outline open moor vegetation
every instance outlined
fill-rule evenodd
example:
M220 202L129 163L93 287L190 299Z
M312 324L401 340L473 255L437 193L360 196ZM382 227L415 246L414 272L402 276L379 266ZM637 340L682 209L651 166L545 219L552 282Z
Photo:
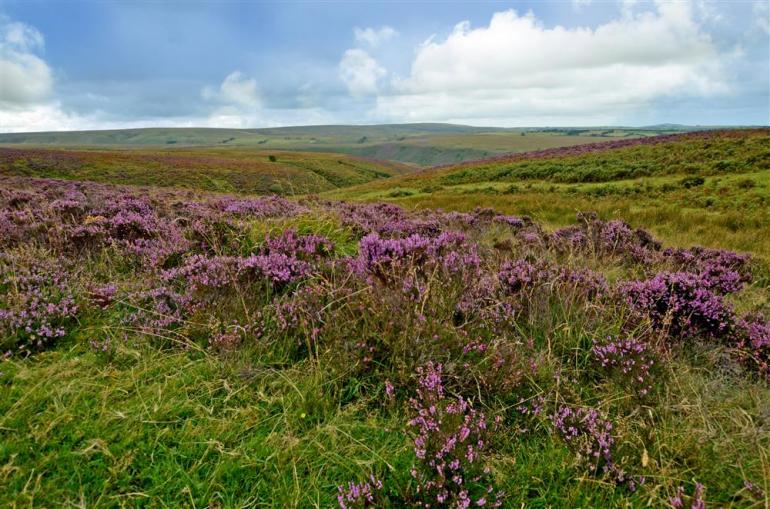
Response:
M582 212L567 226L553 230L527 216L503 214L488 207L470 211L410 210L390 204L357 204L315 198L248 197L15 176L0 176L0 343L5 359L0 365L0 506L29 506L362 507L468 507L767 506L769 491L770 272L760 258L727 250L664 245L648 231ZM764 153L749 139L727 137L725 143L742 140L758 171Z

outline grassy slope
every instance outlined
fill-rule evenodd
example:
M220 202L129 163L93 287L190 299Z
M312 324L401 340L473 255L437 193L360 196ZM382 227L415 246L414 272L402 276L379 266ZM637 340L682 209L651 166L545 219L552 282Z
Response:
M573 222L576 210L597 210L603 218L618 217L649 229L670 242L680 245L700 244L753 252L770 259L770 130L747 130L711 134L704 137L685 137L678 141L601 151L564 157L557 153L531 159L522 154L519 160L487 161L426 171L330 193L335 198L372 201L385 200L411 207L469 210L479 206L489 206L508 213L526 214L552 225L564 225ZM685 179L689 176L702 176L704 184L691 186Z
M113 183L170 187L182 187L221 192L298 194L313 193L380 179L410 171L408 167L395 163L375 162L346 155L299 152L258 151L228 148L74 150L70 149L42 149L0 148L0 174L61 178Z

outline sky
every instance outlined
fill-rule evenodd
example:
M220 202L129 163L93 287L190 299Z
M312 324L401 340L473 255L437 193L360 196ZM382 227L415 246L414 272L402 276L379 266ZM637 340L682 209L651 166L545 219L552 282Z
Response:
M128 128L161 126L249 128L294 125L441 122L501 127L682 124L699 125L770 125L770 0L582 0L495 2L473 1L364 1L130 0L0 0L0 132Z

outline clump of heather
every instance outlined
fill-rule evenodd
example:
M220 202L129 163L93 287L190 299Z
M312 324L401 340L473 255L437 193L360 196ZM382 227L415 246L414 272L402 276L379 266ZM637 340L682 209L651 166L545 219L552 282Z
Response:
M532 224L531 218L526 217L522 217L506 215L496 215L493 219L494 222L508 225L516 230L521 229Z
M602 417L597 410L590 408L560 405L550 417L552 425L575 455L579 463L586 466L591 472L604 474L618 484L626 485L630 491L635 491L640 485L645 483L644 477L633 477L626 474L616 462L613 456L615 441L612 422Z
M690 272L701 277L704 287L722 295L739 292L752 278L749 268L750 256L728 251L696 247L689 249L681 249L669 248L662 252L664 259L674 266L676 270Z
M736 334L737 338L735 346L741 351L745 361L759 373L763 377L770 379L770 321L766 321L761 314L749 314L739 320Z
M165 271L162 276L165 281L170 282L175 280L180 282L191 291L199 291L205 289L219 289L232 284L237 278L239 259L234 257L224 256L209 257L202 255L193 255L185 261L181 267L176 268Z
M69 281L68 274L61 263L38 261L28 265L11 258L10 264L0 263L0 333L0 348L11 350L15 353L27 353L45 348L66 334L70 326L75 323L79 308L75 301Z
M327 238L317 235L298 235L296 230L288 229L278 235L268 235L264 243L263 251L267 254L281 254L291 257L311 260L330 256L334 250L334 244Z
M488 428L485 414L477 410L461 396L451 397L445 393L442 377L442 365L430 362L424 367L418 369L417 396L410 401L416 415L408 424L415 430L414 451L417 460L411 472L416 482L415 503L418 507L441 507L462 508L486 506L499 507L502 503L503 493L495 489L488 468L483 465L483 457L492 429Z
M188 291L178 291L169 285L163 285L149 290L136 292L130 299L132 303L133 312L127 316L125 321L132 326L152 335L161 334L168 330L174 330L180 328L188 319L198 306Z
M98 307L104 309L108 307L113 303L117 290L117 286L114 284L106 284L108 285L92 286L88 291L87 296L92 303Z
M512 294L530 291L540 287L548 286L571 295L576 295L591 299L605 294L609 288L606 279L602 274L586 269L575 269L567 267L553 267L543 262L531 262L524 259L503 262L498 274L498 278L505 293Z
M566 405L560 405L551 417L551 422L556 430L567 444L577 455L579 461L586 464L590 470L596 472L602 469L606 472L613 464L612 449L614 442L612 431L613 427L611 422L602 418L597 410L591 408L573 407Z
M648 232L640 229L633 229L629 224L622 221L603 221L599 219L596 213L586 212L577 213L578 224L558 230L552 236L551 243L556 249L582 252L586 252L595 256L619 256L635 262L648 262L656 259L661 246Z
M552 276L551 270L546 266L542 264L535 264L525 260L506 261L501 267L498 277L505 291L511 294L527 290L544 283Z
M360 483L349 482L347 486L339 486L337 499L341 509L361 509L378 507L377 492L382 490L383 485L381 481L371 475L368 480Z
M164 271L162 276L165 282L175 282L198 294L205 291L222 290L231 290L240 285L265 282L274 288L281 288L309 276L314 271L314 264L333 250L333 244L325 238L313 235L301 236L290 230L280 236L267 238L264 246L260 252L245 257L227 256L209 256L198 254L189 257L178 267Z
M412 235L403 239L385 239L376 234L369 234L359 242L359 255L349 261L351 270L372 285L380 284L390 286L400 283L403 293L409 295L415 300L420 300L427 293L430 279L450 279L456 276L470 276L478 273L481 262L475 244L469 243L465 235L457 232L445 232L434 238Z
M331 205L337 211L341 219L343 225L352 228L356 233L363 235L374 233L384 233L388 231L391 233L397 233L398 228L391 225L402 224L407 220L407 214L403 209L395 205L382 203L378 204L366 204L339 203Z
M253 255L239 261L239 273L252 280L266 280L276 287L281 287L298 281L309 276L313 269L312 265L305 261L282 253L273 253L265 255Z
M647 344L632 337L623 339L611 337L602 342L595 342L592 351L594 362L607 374L626 387L630 388L632 392L638 396L645 396L649 394L654 386L651 371L656 362L654 357Z
M566 267L562 267L558 272L556 276L556 280L559 284L560 288L564 290L568 293L572 293L590 300L605 296L609 290L609 286L606 279L603 274L589 269L574 269Z
M695 337L704 335L710 337L719 338L730 332L734 324L734 316L730 307L721 296L704 287L700 276L685 272L660 273L648 280L620 284L619 291L621 297L631 309L639 315L649 317L654 328L666 330L672 337Z

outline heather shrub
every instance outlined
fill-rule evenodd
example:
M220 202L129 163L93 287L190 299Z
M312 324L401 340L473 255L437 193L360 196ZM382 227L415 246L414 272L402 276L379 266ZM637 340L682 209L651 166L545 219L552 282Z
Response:
M567 405L559 405L549 419L554 429L575 455L576 462L596 475L604 475L613 482L627 486L630 491L636 491L640 485L645 483L645 477L629 476L618 464L614 456L615 440L612 421L602 417L597 410L589 407L575 407Z
M637 315L646 316L655 328L665 330L671 337L697 337L701 335L718 338L730 332L734 324L734 317L730 307L721 296L709 290L703 283L701 277L687 272L660 273L648 280L631 282L621 284L618 289L620 296Z
M761 314L755 313L741 318L738 322L735 345L739 350L741 355L750 368L756 370L763 378L770 379L770 321L766 320Z
M346 486L344 485L338 487L338 493L337 499L341 509L361 509L378 507L378 491L382 489L382 482L372 476L368 480L360 483L349 482Z
M197 305L188 292L177 290L164 284L150 290L139 290L129 297L131 304L131 312L127 314L125 320L128 325L140 332L146 333L153 337L164 338L168 333L172 333L181 328L188 320L191 314L197 309Z
M503 493L495 489L489 469L484 465L484 455L495 426L489 427L484 413L478 411L466 400L460 396L453 398L445 394L442 378L442 365L429 363L423 368L418 369L417 394L410 402L415 415L409 423L415 432L414 451L416 462L410 474L416 481L413 498L414 504L419 507L443 507L464 508L479 506L499 507L502 503Z
M23 260L20 254L0 257L0 350L26 354L51 346L60 338L66 335L70 328L76 324L78 309L67 271L61 260Z
M556 230L550 240L550 245L559 250L575 251L586 253L596 257L620 257L633 262L649 262L655 260L661 245L646 231L639 229L634 229L627 223L616 220L607 222L600 220L596 214L583 212L577 215L578 225Z
M628 337L624 339L616 338L609 338L600 342L595 342L592 352L594 362L604 373L639 397L648 396L652 390L654 382L652 371L656 365L656 359L648 344L632 337Z

